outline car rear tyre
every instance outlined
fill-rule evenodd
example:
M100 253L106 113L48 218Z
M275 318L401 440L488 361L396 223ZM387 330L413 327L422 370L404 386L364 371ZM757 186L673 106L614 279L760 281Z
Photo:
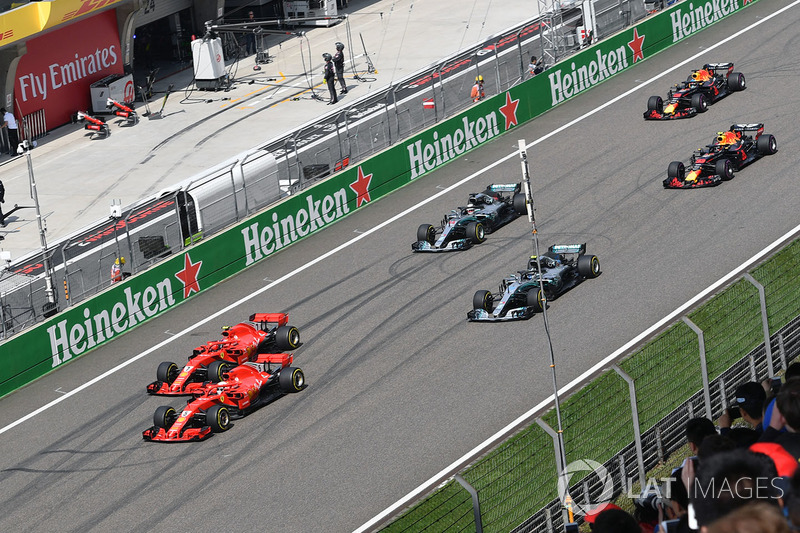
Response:
M538 311L543 311L545 306L544 299L544 295L541 289L532 289L527 292L527 305L533 308Z
M744 74L737 72L732 72L728 79L728 88L732 91L743 91L746 87L746 82Z
M691 106L696 109L697 113L704 113L708 108L708 101L706 97L703 93L695 93L691 98Z
M220 405L213 405L205 412L206 425L209 426L214 433L220 433L228 430L231 426L230 411L226 406Z
M224 380L224 375L228 372L233 368L233 364L223 361L213 361L208 365L207 370L207 379L213 383L217 383Z
M466 230L466 234L468 239L474 244L479 244L485 241L486 238L485 233L485 228L481 222L473 221L468 224Z
M278 327L275 333L275 345L280 350L296 350L300 345L300 338L299 331L296 327L287 325Z
M596 278L600 273L599 260L596 256L583 254L578 257L577 266L579 274L586 278Z
M659 113L663 113L663 99L659 96L651 96L648 101L648 111L655 111Z
M418 227L417 233L417 241L425 241L431 244L435 243L435 229L432 225L428 224L423 224Z
M766 134L762 134L758 139L756 145L757 150L760 154L765 155L771 155L777 153L777 143L775 137L772 135Z
M513 206L514 210L518 215L527 214L527 203L525 194L521 193L516 193L513 198Z
M719 175L722 180L727 181L731 180L734 176L734 172L733 167L729 159L722 159L715 162L715 171L717 175Z
M153 419L154 425L159 428L167 429L172 426L172 425L177 418L177 414L174 408L170 406L161 406L156 409Z
M678 161L674 161L669 164L668 169L668 178L672 179L673 178L684 179L685 175L685 167L683 163Z
M278 380L280 388L284 393L292 393L301 391L305 385L304 373L300 368L286 367L281 369L278 376Z
M173 362L161 362L157 368L156 376L156 380L170 384L176 379L179 373L179 369L177 365Z
M493 308L493 296L491 292L486 290L479 290L474 294L473 299L473 309L481 309L486 311L491 312Z

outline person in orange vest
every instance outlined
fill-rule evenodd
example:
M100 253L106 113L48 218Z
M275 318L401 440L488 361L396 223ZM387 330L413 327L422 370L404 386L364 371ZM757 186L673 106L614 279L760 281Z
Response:
M484 83L483 77L480 75L475 78L475 84L472 88L471 93L471 97L473 102L477 102L485 98Z
M123 277L123 273L120 265L124 265L126 262L124 256L116 259L111 268L111 280L112 284L118 282L122 281Z

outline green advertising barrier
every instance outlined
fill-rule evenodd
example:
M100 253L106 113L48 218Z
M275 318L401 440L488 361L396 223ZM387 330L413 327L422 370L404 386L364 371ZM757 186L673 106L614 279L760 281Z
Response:
M711 0L698 4L683 2L573 56L538 76L485 100L405 141L387 149L362 163L292 196L246 221L189 248L183 253L115 286L80 305L69 309L0 345L0 397L167 310L310 234L317 231L525 122L732 13L742 8L737 0Z

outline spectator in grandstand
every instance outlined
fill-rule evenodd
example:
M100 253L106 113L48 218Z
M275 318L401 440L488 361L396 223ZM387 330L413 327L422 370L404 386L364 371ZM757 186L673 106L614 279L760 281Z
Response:
M756 443L760 436L754 429L743 427L736 427L731 429L726 433L725 437L731 440L737 448L747 448Z
M775 404L775 399L780 389L781 385L774 384L771 379L763 381L762 384L768 393L768 404L765 410L763 419L766 424L770 423L772 409ZM800 377L800 362L794 362L788 366L784 375L784 382L787 382L791 379Z
M762 425L764 404L766 400L766 393L761 383L753 381L744 383L738 386L735 392L735 399L732 406L726 409L718 421L720 428L720 433L724 435L730 430L733 420L741 417L746 422L751 425L756 432L761 435L763 431Z
M619 508L615 509L614 508L604 509L590 524L592 533L641 533L640 526L630 514Z
M794 531L800 530L800 469L796 469L795 472L790 481L790 490L785 503L785 513L788 518L790 524Z
M697 457L700 464L707 458L720 453L730 451L736 449L735 443L725 435L715 434L705 436L697 452Z
M774 442L779 444L795 458L800 459L800 420L800 379L794 378L782 385L771 413L771 418L769 424L761 438L760 442ZM782 428L787 431L781 433Z
M750 503L761 502L777 508L784 493L773 483L778 474L773 461L763 454L739 449L720 453L704 459L698 471L696 479L688 487L688 492L695 519L698 527L707 531L712 523L739 508Z
M721 518L713 523L704 531L708 533L790 533L791 529L785 518L781 514L779 509L774 506L764 503L750 503Z
M686 488L682 482L680 472L676 470L671 477L664 481L660 489L661 495L658 503L660 512L659 523L655 530L655 533L691 533L692 531L688 523L688 494Z
M621 510L621 508L615 504L608 502L597 506L592 509L587 511L584 517L585 522L591 525L594 524L598 516L603 512L610 510Z
M693 457L697 455L700 445L707 436L718 434L712 421L707 418L702 417L698 417L687 420L686 427L686 438Z

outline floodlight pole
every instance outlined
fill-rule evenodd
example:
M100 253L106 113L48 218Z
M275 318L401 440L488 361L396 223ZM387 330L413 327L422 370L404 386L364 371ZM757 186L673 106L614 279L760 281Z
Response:
M561 467L558 477L564 477L564 488L568 492L566 473L566 460L560 404L553 346L550 334L547 313L547 300L544 288L539 249L538 233L535 221L535 208L530 181L530 175L527 157L526 144L524 140L519 140L518 142L526 203L528 217L531 227L531 234L539 282L539 288L542 298L542 308L543 320L549 348L550 365L552 377L554 398L557 421L557 436Z
M55 298L51 275L51 266L47 250L46 231L43 226L37 190L30 151L31 145L27 140L19 144L18 153L24 151L26 155L31 193L31 197L34 201L42 251L42 260L45 272L46 287L45 292L48 303L55 304Z

